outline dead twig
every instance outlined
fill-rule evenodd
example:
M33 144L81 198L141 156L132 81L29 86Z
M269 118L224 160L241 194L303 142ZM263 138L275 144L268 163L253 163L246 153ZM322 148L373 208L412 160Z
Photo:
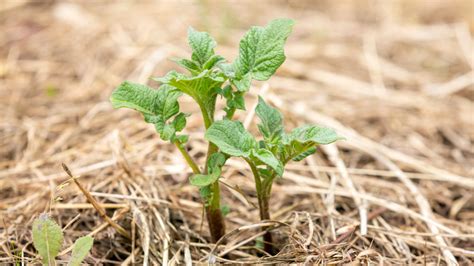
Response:
M99 213L102 218L114 228L118 231L117 232L128 239L132 239L130 235L126 230L111 219L108 217L104 209L93 197L79 182L77 179L77 177L73 176L66 164L62 163L62 166L64 170L67 174L73 181L81 191L87 199L93 206L95 210Z

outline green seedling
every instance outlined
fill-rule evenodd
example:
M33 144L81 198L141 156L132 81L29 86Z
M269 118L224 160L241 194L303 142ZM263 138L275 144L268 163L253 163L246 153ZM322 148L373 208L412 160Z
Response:
M174 144L182 154L194 173L190 178L190 183L198 187L204 204L212 241L216 242L225 234L225 227L220 200L219 179L227 159L232 156L243 158L250 166L255 178L261 219L266 220L270 219L268 204L272 184L276 177L282 176L285 164L291 160L300 160L315 152L315 145L334 142L339 138L333 130L315 126L306 126L295 129L289 133L285 133L280 112L268 105L260 97L256 112L261 121L259 128L264 140L258 141L239 122L232 119L237 110L246 110L244 96L250 88L252 80L264 81L269 79L285 60L284 45L292 29L294 22L289 19L277 19L272 21L265 27L252 27L240 41L239 55L233 63L229 63L222 56L214 54L216 43L207 32L199 32L191 28L188 32L188 40L192 50L191 59L175 59L176 63L188 71L188 75L172 70L163 77L153 79L162 84L158 90L142 85L129 82L122 83L113 93L110 99L114 108L131 108L142 113L145 121L154 125L161 138ZM185 147L189 136L179 133L186 127L186 119L189 115L179 111L178 99L183 93L189 95L200 108L206 133L204 138L209 141L205 164L203 168L199 168L195 161L187 152ZM224 117L216 120L216 101L219 96L226 100ZM271 245L271 234L267 235L264 240Z
M47 214L43 214L33 222L33 244L42 259L42 265L56 265L55 258L59 253L63 240L63 233L59 225L49 218ZM84 236L75 241L72 251L71 258L68 264L70 266L79 266L88 254L93 244L93 238L89 236Z

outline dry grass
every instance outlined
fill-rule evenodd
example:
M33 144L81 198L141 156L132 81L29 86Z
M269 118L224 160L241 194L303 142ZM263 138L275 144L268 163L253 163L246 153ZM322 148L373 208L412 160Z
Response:
M42 212L49 212L65 230L65 251L80 235L91 234L95 239L94 249L86 262L92 264L189 264L214 260L231 263L300 263L471 264L474 257L473 45L472 34L474 28L472 1L279 1L252 3L258 1L181 1L142 1L138 4L122 1L117 3L94 1L88 5L62 1L34 2L7 0L0 5L0 264L38 262L31 240L31 221ZM168 58L187 55L185 32L190 24L217 37L222 55L234 57L239 39L248 25L265 24L271 17L294 17L298 22L287 47L288 59L276 76L267 83L256 85L248 96L250 110L258 93L265 93L268 100L283 111L289 127L308 122L331 126L348 138L297 164L292 164L275 186L272 200L273 228L282 252L273 257L262 255L255 243L263 224L259 224L252 178L243 161L231 160L222 180L223 200L232 209L226 220L229 234L224 245L210 245L197 190L186 182L190 171L173 146L159 140L152 127L142 122L138 114L125 110L113 111L107 100L113 88L124 79L147 83L149 77L162 75L174 66ZM131 233L131 241L119 234L92 208L75 184L59 186L69 178L60 166L65 162L82 185L97 201L114 223ZM188 123L190 153L202 163L205 150L200 116L195 113ZM182 105L192 113L197 109L185 98ZM251 122L254 117L239 113L240 120ZM60 262L68 258L64 251Z

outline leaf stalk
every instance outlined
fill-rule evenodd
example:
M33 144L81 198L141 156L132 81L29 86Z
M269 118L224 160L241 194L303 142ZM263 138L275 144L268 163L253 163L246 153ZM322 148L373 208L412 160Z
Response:
M183 144L177 141L174 142L175 145L178 149L192 170L194 174L200 174L201 172L199 168L195 162L186 150Z

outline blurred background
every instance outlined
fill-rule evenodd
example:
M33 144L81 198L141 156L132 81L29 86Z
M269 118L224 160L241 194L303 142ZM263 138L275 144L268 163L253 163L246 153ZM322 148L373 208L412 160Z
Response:
M353 243L326 255L326 259L345 262L344 253L352 260L378 260L382 257L394 263L450 261L450 252L461 263L469 263L474 251L473 145L474 55L472 36L474 29L474 2L469 0L332 1L328 0L224 1L38 1L4 0L0 2L0 218L0 254L4 262L11 262L18 250L26 250L24 257L33 259L29 228L33 217L48 209L61 225L70 223L68 243L103 223L94 211L79 204L87 201L74 187L56 188L67 178L59 165L66 162L100 201L128 206L119 220L128 225L142 218L136 245L111 241L111 230L97 233L95 246L88 263L113 263L125 260L163 262L166 240L168 258L180 259L182 240L206 244L207 231L201 229L200 203L196 189L186 184L188 169L173 147L159 140L152 127L142 122L139 114L125 110L113 110L108 100L113 89L124 80L157 85L149 77L160 76L177 67L170 59L174 57L189 57L186 35L189 26L209 33L218 41L217 52L232 60L237 56L239 39L251 25L264 25L273 18L288 17L296 21L293 33L287 41L285 62L274 77L267 82L256 82L248 95L247 109L252 109L259 93L284 112L287 129L305 123L316 123L332 127L348 139L300 164L290 165L285 178L275 186L274 218L284 221L301 221L294 227L301 232L301 239L280 235L291 248L283 253L285 262L304 261L317 261L317 251L301 250L299 244L308 232L308 222L294 213L305 212L317 224L320 235L309 239L313 249L337 236L336 229L359 221L359 214L390 203L398 203L371 224L375 229L367 236L358 236ZM224 202L232 206L227 227L231 229L257 221L257 213L253 206L252 182L244 165L239 160L231 162L225 176ZM182 108L192 113L186 130L191 134L190 153L202 162L205 149L201 119L189 99L182 98ZM210 249L196 245L186 246L193 261L201 260ZM437 222L455 231L433 229L425 219ZM245 251L235 251L232 258L257 259ZM244 112L237 112L238 119L252 121L253 117ZM167 201L169 205L151 204L150 199ZM435 239L433 234L448 234L447 238ZM383 235L377 228L391 231L393 235ZM321 222L328 215L336 222ZM115 212L119 207L107 209L111 217ZM357 255L369 249L376 253ZM144 255L143 250L151 250L151 255ZM161 218L167 226L158 226ZM414 233L409 237L401 231ZM15 243L7 247L7 240Z

